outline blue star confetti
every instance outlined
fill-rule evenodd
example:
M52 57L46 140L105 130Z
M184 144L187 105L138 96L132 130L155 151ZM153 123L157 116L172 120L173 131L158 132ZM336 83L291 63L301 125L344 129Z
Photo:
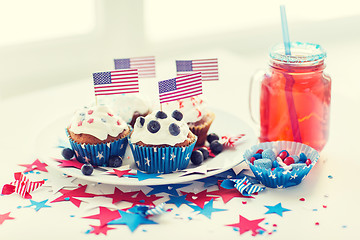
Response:
M277 214L282 217L283 216L283 212L290 211L292 210L284 208L283 208L281 204L282 203L279 203L274 206L264 206L269 209L268 210L265 214L269 214L273 213Z
M142 181L148 179L162 179L162 177L158 177L162 174L150 174L144 173L140 171L139 172L138 170L136 175L123 175L123 176L131 178L136 178L140 181Z
M187 205L191 204L191 202L186 200L187 199L185 199L187 195L177 196L175 196L169 195L170 200L169 200L165 203L169 203L174 204L179 208L182 204L186 204Z
M132 232L134 232L137 228L139 225L146 224L157 224L157 223L142 216L138 214L130 213L120 210L118 210L121 216L121 218L116 219L109 222L108 225L127 225L131 231Z
M190 185L192 184L174 184L170 185L164 185L148 186L152 188L154 188L146 195L149 195L161 193L167 193L171 195L178 196L179 196L178 192L177 191L178 188L182 188Z
M194 212L198 212L203 215L210 219L213 212L227 211L227 209L225 209L213 208L213 200L212 198L209 202L204 205L204 208L201 208L195 205L188 205L195 210L194 211Z
M47 199L40 202L35 201L30 199L31 205L25 206L23 207L27 208L30 207L35 206L35 211L38 211L43 208L50 207L52 207L47 205L46 206L46 202L49 200Z

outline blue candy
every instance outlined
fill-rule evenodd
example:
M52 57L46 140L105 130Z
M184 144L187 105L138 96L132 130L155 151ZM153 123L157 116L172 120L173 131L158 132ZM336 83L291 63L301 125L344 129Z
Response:
M272 149L265 149L262 153L262 158L266 158L271 160L274 161L276 160L276 155Z
M261 159L257 159L255 162L254 160L254 166L257 167L261 168L270 169L272 166L272 161L270 159L266 159L265 158Z
M279 164L276 160L272 162L272 168L276 168L279 167Z
M307 165L304 163L294 163L296 164L291 164L292 168L292 170L300 170L306 167Z
M256 158L254 159L261 159L262 158L262 154L258 153L257 153L252 156Z
M303 163L305 163L307 159L307 157L304 153L300 153L300 156L299 161Z

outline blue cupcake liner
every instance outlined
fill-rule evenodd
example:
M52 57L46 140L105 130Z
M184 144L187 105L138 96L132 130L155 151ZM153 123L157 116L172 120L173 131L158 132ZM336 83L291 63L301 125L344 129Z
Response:
M125 154L128 142L127 136L117 140L110 142L106 143L94 144L81 144L74 141L70 136L66 128L66 133L68 137L71 147L75 152L75 156L78 161L82 163L88 163L85 159L89 159L89 163L95 166L99 166L108 167L109 165L109 160L110 156L119 156L122 158Z
M318 152L312 148L307 145L301 143L288 141L277 141L275 142L267 142L261 143L257 145L252 146L250 150L246 150L244 154L244 158L257 180L264 185L268 187L275 188L284 188L294 186L300 184L316 163L320 156ZM269 149L269 148L274 150L274 152L278 152L284 149L288 151L290 155L298 155L301 153L305 153L306 155L312 162L309 166L305 166L301 168L293 169L289 171L286 171L281 168L275 168L274 170L257 167L249 162L251 157L255 154L257 150L262 149Z
M152 147L140 146L136 144L131 143L129 138L129 145L133 155L136 164L139 169L148 173L170 173L175 171L184 169L188 166L192 152L195 146L197 138L191 145L184 147Z

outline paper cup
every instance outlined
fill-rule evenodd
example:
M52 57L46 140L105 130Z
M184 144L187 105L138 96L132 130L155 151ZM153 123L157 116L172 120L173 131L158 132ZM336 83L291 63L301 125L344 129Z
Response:
M258 181L262 184L268 187L275 188L284 188L294 186L300 184L318 160L320 156L318 152L312 148L307 145L301 143L288 141L277 141L273 142L265 142L251 147L251 149L246 150L244 154L244 158L253 173ZM257 167L253 164L250 163L251 157L255 154L257 150L262 149L269 149L270 147L275 153L279 153L282 150L287 150L290 155L298 155L303 152L312 163L308 166L298 168L294 168L291 170L285 170L281 168L269 169Z
M119 156L122 158L124 155L127 147L128 141L127 136L112 142L97 144L81 144L74 141L69 135L67 129L66 131L67 135L71 146L75 153L75 156L78 161L82 163L89 163L95 166L99 166L108 167L109 165L109 158L112 156Z
M175 171L184 169L188 166L192 152L196 143L196 138L193 143L188 146L182 147L152 147L140 146L136 144L131 143L129 138L129 145L133 155L135 163L139 169L148 173L170 173Z

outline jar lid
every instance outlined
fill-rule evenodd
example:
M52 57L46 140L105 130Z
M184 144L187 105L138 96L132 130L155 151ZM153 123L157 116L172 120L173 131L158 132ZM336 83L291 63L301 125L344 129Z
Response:
M309 62L313 63L326 59L326 52L320 45L312 43L294 42L290 42L291 55L285 55L285 48L283 43L280 43L271 48L270 53L270 58L283 62L292 63L298 63Z

